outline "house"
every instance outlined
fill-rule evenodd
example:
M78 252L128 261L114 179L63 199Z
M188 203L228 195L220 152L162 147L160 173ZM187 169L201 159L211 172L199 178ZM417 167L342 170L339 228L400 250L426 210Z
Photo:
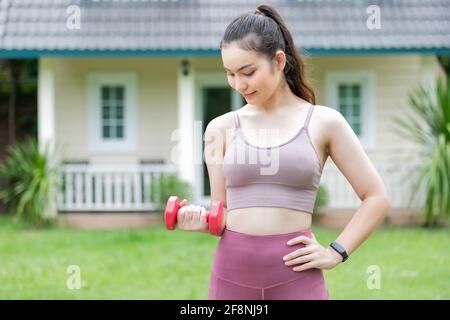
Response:
M149 188L163 172L174 173L194 186L195 196L190 202L210 207L207 167L202 160L203 132L210 120L245 104L244 99L228 85L219 50L219 42L227 24L240 13L254 10L260 3L256 1L189 1L59 1L3 0L0 4L0 58L34 58L39 60L38 117L38 136L40 144L51 142L64 147L67 164L64 174L65 190L59 200L59 211L64 212L150 212L156 207L149 197ZM383 178L391 198L391 217L411 212L420 205L421 198L409 209L407 202L413 183L400 180L405 173L409 176L416 174L415 164L402 162L400 155L414 154L416 147L390 131L392 118L400 115L399 105L407 105L407 94L419 83L430 82L443 73L436 56L450 54L450 17L441 13L450 11L450 2L425 0L420 2L370 1L308 1L278 0L270 1L280 12L305 58L307 77L315 90L318 104L336 108L343 114L359 138L363 147ZM329 193L329 202L324 211L342 223L344 215L353 214L360 202L351 186L329 158L325 166L321 181Z

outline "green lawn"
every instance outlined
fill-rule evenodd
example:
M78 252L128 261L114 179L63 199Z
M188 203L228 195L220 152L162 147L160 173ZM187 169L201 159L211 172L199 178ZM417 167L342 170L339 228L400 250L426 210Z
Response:
M167 232L162 226L136 230L83 230L54 228L38 231L21 227L13 227L10 218L0 215L0 299L207 299L210 269L216 244L220 238L200 233L177 231ZM331 299L450 299L450 230L426 230L419 228L390 228L379 229L343 264L334 269L324 271ZM74 275L67 272L70 265L79 265L82 283L81 289L68 289L67 280ZM366 272L371 265L377 266L381 272L381 288L368 290L367 279L372 275ZM335 239L339 232L316 227L312 227L319 242L324 245Z

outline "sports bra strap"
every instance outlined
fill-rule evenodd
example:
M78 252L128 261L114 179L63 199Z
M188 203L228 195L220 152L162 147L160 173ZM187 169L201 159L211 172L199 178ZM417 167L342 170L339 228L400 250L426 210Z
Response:
M237 112L238 111L235 111L233 112L234 116L235 124L235 128L239 128L240 126L239 118Z
M307 117L305 121L305 122L304 126L307 130L309 123L313 110L314 106L312 103L308 111Z

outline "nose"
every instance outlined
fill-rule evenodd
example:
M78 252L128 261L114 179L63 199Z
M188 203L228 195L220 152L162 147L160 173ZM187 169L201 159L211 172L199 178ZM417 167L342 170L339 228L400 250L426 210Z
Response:
M240 78L236 77L235 84L236 90L240 92L245 92L247 87L244 81L239 79Z

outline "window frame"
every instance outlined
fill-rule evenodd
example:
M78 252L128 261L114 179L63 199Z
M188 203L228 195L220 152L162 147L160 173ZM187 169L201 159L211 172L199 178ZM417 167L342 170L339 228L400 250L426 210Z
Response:
M366 151L373 151L375 147L376 112L375 108L376 104L375 97L375 75L373 71L369 70L336 70L327 72L325 77L326 95L326 100L327 106L331 107L339 111L339 85L344 84L344 85L359 84L361 87L361 106L360 115L361 119L360 126L360 134L358 137L363 147Z
M136 73L130 72L93 72L88 74L87 87L88 94L87 111L89 121L88 136L88 148L90 152L98 152L102 153L111 152L129 152L136 151L137 146L138 118L138 108L137 103L138 99L137 84L137 77ZM111 140L103 139L102 132L101 88L106 85L117 86L123 86L125 98L124 101L124 110L123 133L125 138L120 140Z

